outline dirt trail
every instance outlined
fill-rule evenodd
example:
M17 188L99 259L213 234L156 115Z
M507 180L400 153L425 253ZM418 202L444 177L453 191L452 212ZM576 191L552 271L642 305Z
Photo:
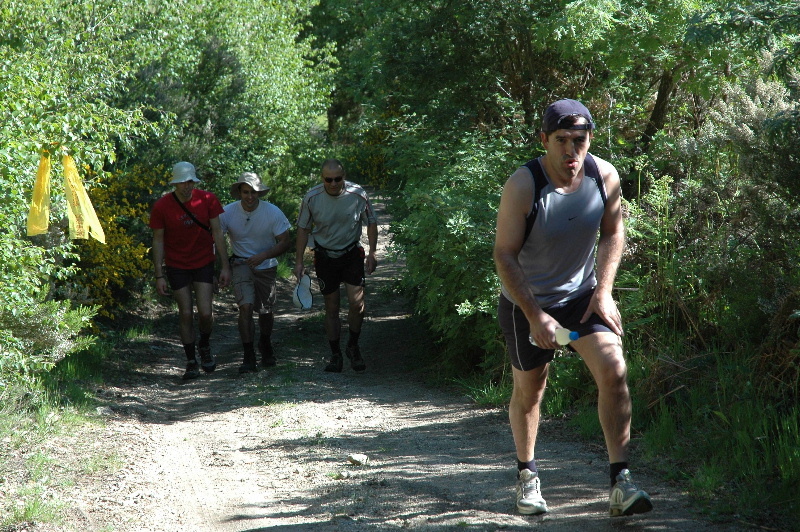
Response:
M240 376L237 371L241 356L234 303L227 292L215 303L216 327L211 341L220 363L216 372L185 384L180 381L183 365L173 311L161 312L152 335L119 348L121 362L98 393L111 408L104 424L75 435L74 450L118 457L120 466L111 472L87 474L61 498L69 503L61 530L124 531L238 531L276 530L353 531L406 529L423 530L525 530L536 526L555 531L596 530L743 530L741 524L715 525L698 518L676 487L636 469L636 481L652 494L656 510L644 516L610 519L607 515L606 460L597 450L570 439L556 422L544 421L537 450L545 498L551 511L543 516L519 516L514 508L514 449L505 411L498 409L478 409L455 390L429 387L410 371L415 357L427 349L418 324L391 289L400 268L382 258L377 273L368 279L368 317L360 342L368 367L364 374L323 372L327 352L318 293L313 312L299 313L291 306L290 283L282 282L274 337L279 366L253 375ZM347 457L355 452L368 456L367 465L352 465ZM380 241L385 246L387 228L382 225ZM383 204L374 202L383 222Z

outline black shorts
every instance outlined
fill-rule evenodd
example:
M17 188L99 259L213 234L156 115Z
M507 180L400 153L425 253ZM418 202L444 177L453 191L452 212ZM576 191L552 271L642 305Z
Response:
M213 284L214 272L214 260L205 266L195 269L182 269L170 267L166 267L165 272L169 285L172 290L178 290L192 283L204 283Z
M365 286L365 252L362 246L357 246L340 257L330 258L325 253L314 250L314 266L321 293L327 295L337 291L342 282L355 286Z
M498 303L498 319L505 338L509 356L512 365L519 370L526 371L539 367L553 360L555 353L554 349L545 349L532 345L529 340L530 326L528 321L521 309L501 294ZM610 328L598 315L593 313L585 323L581 324L580 320L588 306L594 290L589 290L574 299L542 309L559 322L561 326L578 333L582 336L598 332L611 332ZM566 346L572 351L572 346Z

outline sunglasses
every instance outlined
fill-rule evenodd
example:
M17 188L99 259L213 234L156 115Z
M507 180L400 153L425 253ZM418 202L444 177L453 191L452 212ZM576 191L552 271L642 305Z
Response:
M338 176L336 177L332 177L324 178L325 182L330 183L334 182L338 183L342 181L343 177L342 176Z

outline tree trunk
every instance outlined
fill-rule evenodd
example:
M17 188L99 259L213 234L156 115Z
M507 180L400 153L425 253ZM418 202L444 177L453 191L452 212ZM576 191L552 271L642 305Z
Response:
M663 128L666 121L667 111L670 98L676 86L675 73L679 67L677 66L671 70L666 70L661 74L656 102L647 125L641 139L642 153L647 153L650 143L657 132Z

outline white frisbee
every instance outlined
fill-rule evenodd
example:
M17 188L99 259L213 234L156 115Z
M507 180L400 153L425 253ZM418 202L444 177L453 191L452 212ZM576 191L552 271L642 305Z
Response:
M311 289L311 280L308 275L304 274L297 284L293 292L293 300L295 307L301 310L307 310L311 309L313 300Z

